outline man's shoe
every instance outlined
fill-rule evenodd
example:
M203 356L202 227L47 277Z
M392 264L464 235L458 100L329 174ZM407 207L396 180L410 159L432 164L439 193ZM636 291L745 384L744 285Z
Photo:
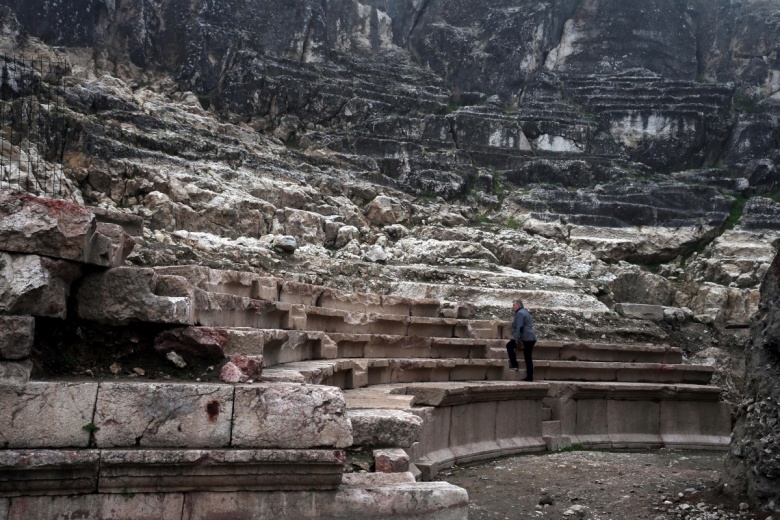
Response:
M519 367L509 367L509 370L516 372L519 371Z
M531 377L526 377L522 380L524 381L531 382L533 382L533 378Z

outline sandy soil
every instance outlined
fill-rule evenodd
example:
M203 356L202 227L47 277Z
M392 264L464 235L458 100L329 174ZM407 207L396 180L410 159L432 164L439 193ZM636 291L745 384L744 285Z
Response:
M440 474L437 478L465 488L470 496L469 520L518 519L583 519L602 520L701 518L707 520L737 519L780 520L769 514L740 509L740 503L714 491L719 482L725 454L721 453L659 450L648 452L629 452L577 451L552 454L518 456L465 467L455 467ZM552 500L552 505L539 505L545 493Z

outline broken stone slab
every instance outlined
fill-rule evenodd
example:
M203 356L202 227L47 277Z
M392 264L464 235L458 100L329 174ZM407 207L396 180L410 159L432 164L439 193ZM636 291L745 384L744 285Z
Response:
M337 489L341 483L345 456L342 450L277 450L103 450L100 459L100 481L98 491L102 493L167 493L181 491L210 491L214 492L257 491L328 490Z
M5 411L0 417L0 446L13 449L40 448L86 448L89 443L93 420L93 415L98 387L98 383L32 382L18 386L0 385L0 408Z
M28 382L30 378L32 370L32 363L30 360L16 361L4 361L0 361L0 384L20 385Z
M343 486L362 487L375 487L393 485L404 483L412 483L416 482L415 476L410 470L405 472L385 473L380 472L350 473L343 474L342 479Z
M158 280L154 270L146 268L119 267L100 273L94 273L84 277L77 292L78 314L83 319L116 325L123 325L133 321L179 324L186 325L192 323L192 298L181 296L159 296L155 291Z
M18 360L23 359L29 356L32 348L34 337L35 321L33 317L27 316L0 316L0 360Z
M233 355L220 371L220 380L227 383L243 383L252 382L261 376L263 360L262 356Z
M409 471L409 456L403 449L397 448L374 450L373 454L375 465L375 471L379 473L404 473Z
M107 223L99 224L94 214L84 207L67 201L36 197L28 194L0 190L0 233L4 238L2 249L7 252L35 254L103 266L116 266L122 264L134 245L134 241L119 225Z
M353 445L352 428L346 414L346 405L343 394L339 388L324 386L288 384L280 383L235 387L235 404L232 434L232 446L239 448L268 448L301 449L322 447L343 448Z
M98 473L100 458L99 450L66 451L62 450L38 450L32 451L0 450L0 494L6 496L51 495L93 493L97 491Z
M629 318L640 319L654 321L663 321L665 317L664 312L664 307L659 305L654 305L627 303L621 303L616 305L616 311L623 316Z
M11 314L58 318L63 319L67 316L67 302L72 281L81 275L81 266L72 262L33 255L19 255L0 252L0 312Z
M144 221L142 217L129 213L111 210L106 208L89 206L87 209L94 214L98 223L104 223L113 224L121 226L125 233L134 237L139 237L143 236Z
M88 249L82 262L103 266L117 267L124 265L126 259L132 251L136 242L132 237L125 233L123 229L120 225L107 223L98 223L94 233L90 240Z
M366 448L375 448L392 447L407 448L419 440L422 429L423 420L415 414L399 410L376 410L361 409L348 411L348 417L352 424L354 445Z
M177 353L216 361L226 358L225 350L230 342L236 335L229 333L227 329L221 329L209 327L187 327L174 329L162 332L154 339L154 347L157 352L164 355L172 351ZM241 336L245 335L242 330Z
M98 448L130 447L183 448L219 448L230 446L230 430L233 411L233 385L174 383L124 383L102 382L98 393L94 422L96 429L93 437Z
M85 520L161 520L182 519L184 504L184 495L179 493L155 494L131 494L92 494L61 496L20 497L12 499L7 520L22 520L63 518Z
M344 392L347 402L347 406L349 410L366 409L396 409L407 410L411 408L415 402L415 397L410 395L394 395L391 390L385 387L370 387L368 388L360 388L348 390Z

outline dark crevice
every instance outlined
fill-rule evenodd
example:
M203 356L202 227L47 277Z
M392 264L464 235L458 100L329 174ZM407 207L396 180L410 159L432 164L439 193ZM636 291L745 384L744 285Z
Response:
M415 32L420 21L423 17L429 5L431 0L424 0L420 8L417 13L407 36L407 45L409 48L413 33Z

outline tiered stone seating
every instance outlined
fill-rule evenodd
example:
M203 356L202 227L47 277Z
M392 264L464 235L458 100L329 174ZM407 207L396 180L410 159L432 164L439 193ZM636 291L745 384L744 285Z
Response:
M119 511L139 520L150 511L162 511L160 518L180 518L184 507L202 514L244 517L257 510L281 512L279 518L337 518L361 511L367 495L381 497L396 517L448 518L466 511L466 492L442 483L425 485L412 482L415 475L429 478L448 465L505 455L559 449L573 443L588 447L626 448L658 447L723 449L728 446L730 416L717 388L708 386L713 368L682 364L682 352L668 346L540 341L536 349L536 382L519 381L525 373L508 371L504 347L511 325L505 321L441 317L438 300L354 293L253 274L194 267L119 268L67 272L55 280L62 306L54 311L37 300L25 304L31 316L5 316L0 351L5 368L30 362L35 316L66 316L69 282L81 277L74 294L80 318L120 327L153 322L167 326L154 343L159 352L186 351L232 362L244 383L104 382L28 382L3 368L0 403L7 412L0 420L0 496L15 498L2 503L11 518L51 516L50 512ZM373 449L376 470L394 475L342 476L347 448ZM305 500L287 501L288 493L306 492ZM115 497L136 494L118 506Z
M154 270L158 292L188 296L194 318L186 322L212 326L236 323L232 316L247 316L238 321L266 329L252 332L253 341L243 341L241 349L225 348L225 354L238 353L262 357L263 370L256 380L266 383L302 383L340 387L348 394L377 388L406 389L415 398L410 402L372 396L373 404L365 405L366 393L348 411L354 427L362 432L355 444L367 447L404 447L415 466L428 478L448 464L518 452L561 448L573 443L588 447L688 447L723 449L728 443L729 420L726 406L719 402L719 390L708 386L714 371L713 367L682 364L682 351L663 345L539 341L535 351L535 385L519 382L525 373L508 371L505 344L511 326L510 322L437 317L438 302L353 293L239 273L180 267ZM532 416L533 430L522 432L523 441L499 442L506 437L490 438L499 423L509 431L520 426L506 423L507 406L511 416ZM419 398L421 385L456 385L459 403L444 399L432 403ZM452 417L482 417L473 424L489 424L486 434L476 433L464 422L452 421ZM396 443L376 441L370 432L399 430ZM416 434L408 414L423 418L418 441L411 441ZM244 329L225 329L227 335L247 334Z

